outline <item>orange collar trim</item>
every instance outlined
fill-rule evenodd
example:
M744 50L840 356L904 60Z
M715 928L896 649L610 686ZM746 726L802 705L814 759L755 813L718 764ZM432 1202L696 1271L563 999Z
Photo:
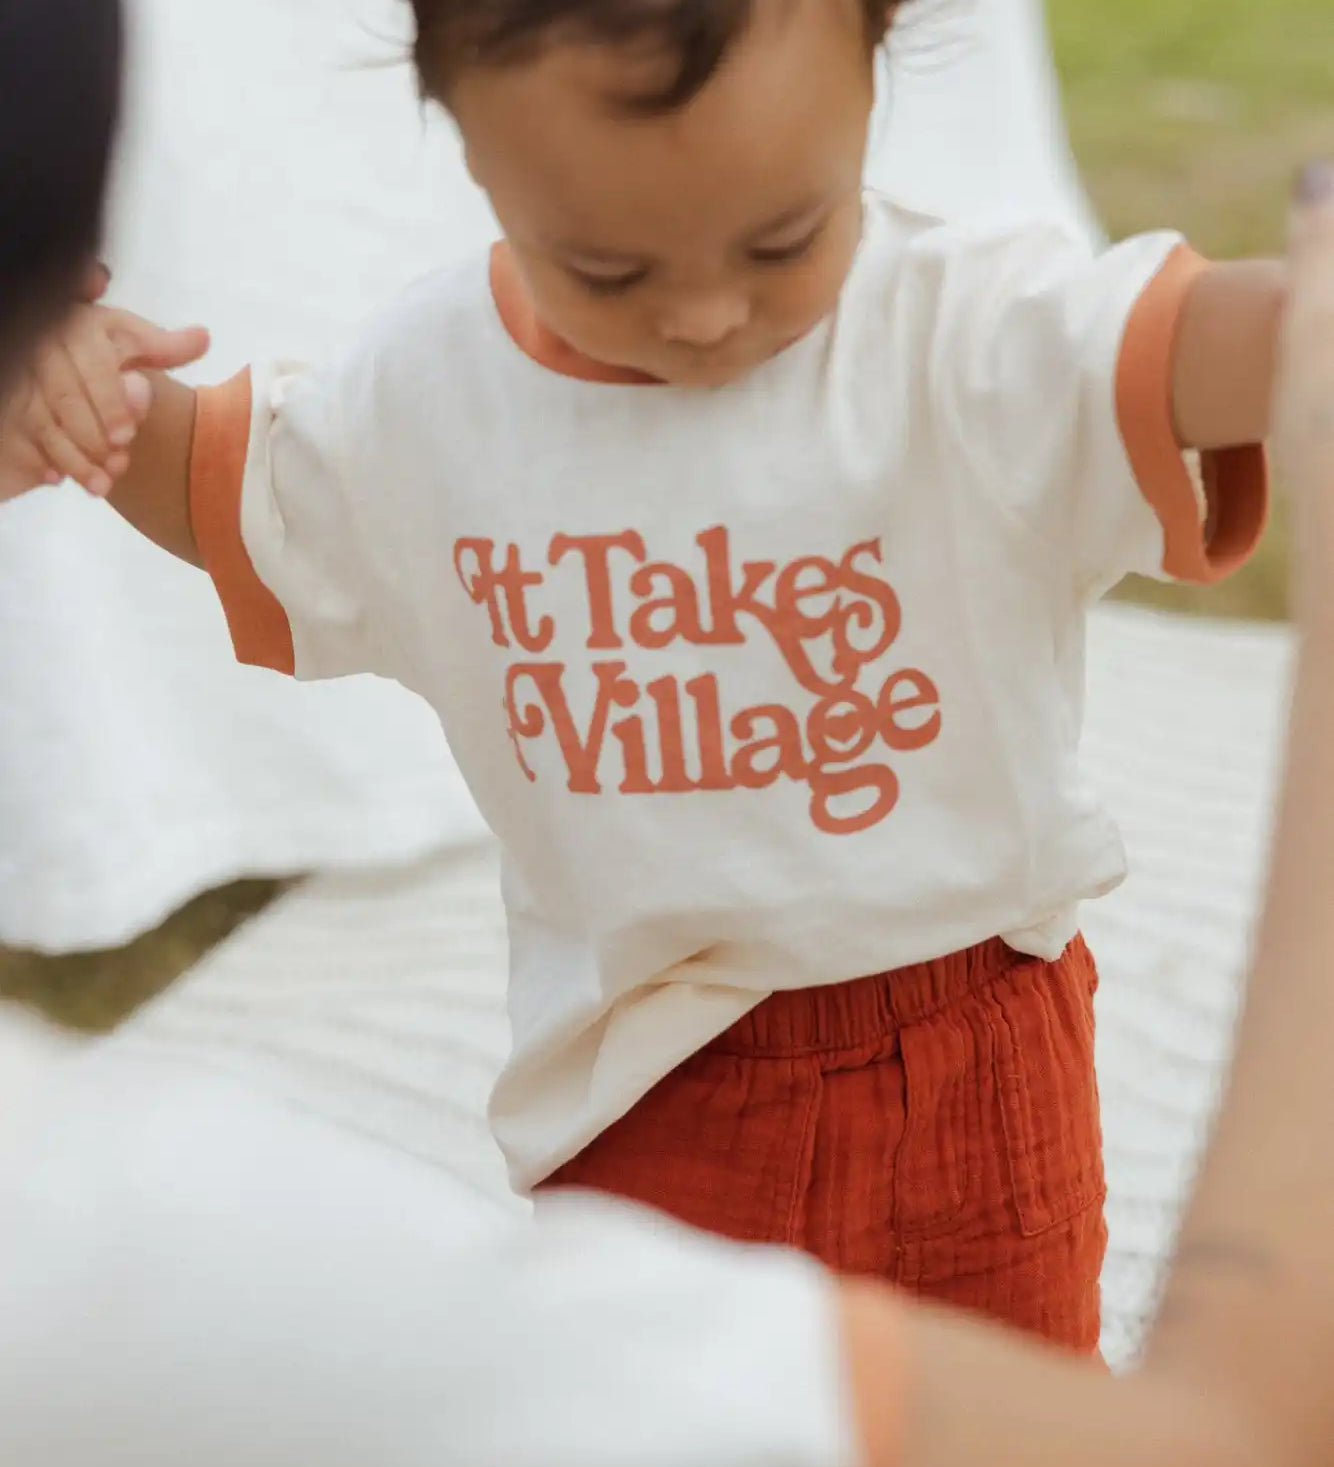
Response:
M559 375L584 381L610 384L659 385L658 380L646 374L599 362L579 352L545 326L537 317L527 287L520 274L508 244L502 240L492 247L490 258L490 285L496 309L505 329L518 348L535 363Z

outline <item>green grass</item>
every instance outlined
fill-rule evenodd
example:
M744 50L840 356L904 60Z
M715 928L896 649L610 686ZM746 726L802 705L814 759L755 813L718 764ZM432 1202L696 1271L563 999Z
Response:
M171 917L162 927L119 950L50 957L0 947L0 998L27 1004L68 1027L87 1033L103 1033L115 1027L129 1012L151 999L240 924L261 909L280 888L275 882L245 881L202 895Z
M1296 167L1313 156L1334 154L1334 0L1049 0L1049 18L1064 89L1072 140L1096 207L1114 237L1168 225L1184 230L1200 250L1218 257L1274 252L1282 247L1289 184ZM163 986L267 898L270 888L252 882L201 898L163 928L123 952L54 960L0 950L0 995L21 998L74 1025L99 1031ZM1272 618L1284 615L1287 558L1284 517L1280 511L1265 547L1243 574L1210 591L1132 585L1126 594L1178 609L1209 614Z
M1049 20L1064 92L1073 146L1100 215L1114 237L1163 226L1180 227L1204 253L1221 258L1276 252L1282 248L1290 182L1297 167L1314 156L1334 155L1334 0L1049 0ZM1266 543L1250 567L1227 583L1206 591L1133 585L1127 594L1156 604L1205 614L1271 618L1285 615L1287 574L1286 518L1280 505Z

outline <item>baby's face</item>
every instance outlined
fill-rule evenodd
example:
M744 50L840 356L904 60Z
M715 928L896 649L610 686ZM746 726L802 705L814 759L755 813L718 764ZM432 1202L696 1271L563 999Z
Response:
M670 61L622 48L556 42L529 62L470 70L458 79L450 98L476 178L487 191L543 323L573 347L598 361L680 385L715 386L737 379L807 333L833 309L860 240L862 167L873 94L872 60L858 0L787 0L757 6L755 19L700 94L678 112L641 118L616 107L615 97L655 90L673 77Z

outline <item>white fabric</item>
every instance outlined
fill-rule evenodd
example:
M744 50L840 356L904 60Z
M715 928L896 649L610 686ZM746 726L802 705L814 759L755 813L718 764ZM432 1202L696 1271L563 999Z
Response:
M1104 1355L1117 1367L1135 1358L1152 1314L1188 1189L1225 1079L1264 877L1286 723L1292 644L1289 627L1200 621L1107 607L1091 619L1085 756L1093 779L1123 826L1131 873L1122 889L1085 909L1084 929L1100 968L1097 1065L1103 1113L1110 1247L1103 1273Z
M204 578L145 545L108 510L65 488L6 506L0 523L0 942L59 950L114 945L149 927L198 890L241 876L419 857L477 820L428 711L401 690L369 682L308 690L232 665L216 600ZM113 299L157 320L208 324L215 346L195 375L215 381L259 350L324 354L416 275L474 248L494 233L487 206L467 179L453 130L417 107L400 40L408 7L397 0L238 0L222 8L202 0L137 0L131 117L115 210Z
M164 1054L237 1079L445 1170L490 1205L525 1214L531 1205L514 1194L486 1116L487 1099L511 1046L505 1000L507 945L495 843L488 836L402 869L326 874L303 883L209 955L185 980L134 1016L103 1047L131 1069ZM102 1073L113 1075L115 1062L106 1058Z
M53 1070L78 1047L78 1041L71 1035L41 1021L16 1005L0 1004L0 1177L7 1175L15 1152L22 1144L30 1128L38 1123L37 1096Z
M493 1098L493 1120L520 1189L536 1184L622 1114L655 1082L773 990L836 982L961 950L1000 932L1016 948L1055 959L1075 934L1077 902L1112 888L1124 874L1120 839L1075 767L1083 692L1083 620L1089 595L1163 561L1164 533L1144 495L1176 494L1194 514L1194 491L1178 455L1171 484L1137 484L1113 407L1127 318L1180 240L1150 235L1091 258L1058 227L955 233L870 195L862 247L832 319L739 382L712 392L580 382L537 366L508 339L489 290L486 257L416 284L335 372L256 374L239 526L257 576L286 609L300 679L370 672L398 680L430 701L505 856L515 1054ZM254 579L218 583L236 611L257 600ZM1169 383L1155 384L1168 441Z
M881 73L880 101L868 165L868 181L910 208L954 221L989 226L1036 218L1063 221L1093 244L1102 240L1066 143L1058 89L1039 0L909 0L898 13Z
M195 891L238 875L418 856L476 817L460 795L430 714L397 689L366 683L312 691L228 665L219 611L202 578L142 546L113 516L69 489L7 507L0 526L0 942L62 950L112 945L151 925ZM417 109L401 58L406 5L399 0L136 0L132 116L110 249L118 301L168 322L204 321L217 343L199 375L214 381L257 353L285 352L316 360L337 349L360 321L416 274L468 253L493 232L486 204L467 180L448 124ZM1087 213L1065 156L1037 0L915 0L905 12L901 67L871 155L872 178L919 206L960 218L1047 212L1081 225Z
M854 1467L829 1281L808 1260L697 1238L645 1216L582 1201L533 1223L508 1217L447 1176L295 1111L246 1086L163 1056L128 1071L110 1050L110 1075L91 1059L49 1110L47 1147L0 1190L0 1462L68 1467L507 1467Z

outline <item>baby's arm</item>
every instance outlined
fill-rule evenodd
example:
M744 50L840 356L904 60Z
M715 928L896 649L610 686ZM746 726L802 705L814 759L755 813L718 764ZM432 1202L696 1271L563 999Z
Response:
M1173 361L1173 414L1178 440L1183 448L1210 450L1263 441L1269 434L1278 339L1287 295L1286 268L1281 262L1254 260L1209 266L1193 285L1183 307Z
M168 552L207 571L216 587L239 660L310 680L366 673L401 679L409 676L386 629L398 592L380 575L378 557L397 542L394 502L388 504L379 479L344 448L351 437L363 448L377 441L374 397L376 338L329 372L308 371L292 364L261 364L216 387L195 391L166 375L207 350L207 334L197 328L171 333L123 312L95 309L68 323L45 344L43 362L8 406L9 428L0 420L0 499L68 476L111 504L131 525Z
M148 379L151 400L131 448L128 468L114 483L107 497L112 506L138 531L175 556L197 566L202 565L191 522L189 503L189 471L196 405L195 391L164 373L154 373Z

